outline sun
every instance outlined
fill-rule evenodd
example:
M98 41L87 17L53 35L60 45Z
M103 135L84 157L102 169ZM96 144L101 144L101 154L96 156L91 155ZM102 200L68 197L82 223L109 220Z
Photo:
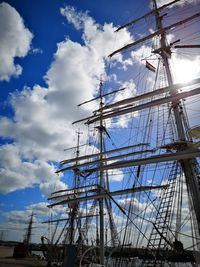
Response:
M178 58L173 61L172 69L174 74L174 79L175 83L185 83L191 80L200 76L200 67L199 69L200 63L200 58L198 57L197 56L194 60L182 59L178 59Z

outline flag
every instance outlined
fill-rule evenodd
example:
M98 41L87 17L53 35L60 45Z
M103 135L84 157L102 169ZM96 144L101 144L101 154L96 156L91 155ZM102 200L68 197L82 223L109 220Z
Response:
M153 72L157 71L156 70L156 68L147 61L146 62L146 68Z

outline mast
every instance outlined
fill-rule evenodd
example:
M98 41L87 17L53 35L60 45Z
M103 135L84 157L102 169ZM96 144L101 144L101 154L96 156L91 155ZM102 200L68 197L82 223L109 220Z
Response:
M81 130L78 130L77 133L77 143L76 158L76 164L78 164L78 160L80 153L80 135L83 133L79 131ZM80 175L79 173L75 173L75 188L79 187L80 185ZM81 219L79 216L77 219L77 223L78 233L79 237L82 238L81 235ZM77 201L76 205L77 213L79 210L79 204ZM77 193L75 190L75 194Z
M24 244L28 246L30 245L30 243L32 232L33 217L33 211L32 214L30 216L30 220L29 221L27 230L26 235L24 240Z
M184 173L185 174L186 184L189 188L189 192L191 193L192 203L197 220L198 230L197 234L200 235L200 211L199 207L200 199L199 183L197 173L195 168L196 162L195 158L194 160L182 159L184 160L179 160ZM166 38L166 32L163 27L162 22L163 16L161 16L157 7L156 0L153 0L155 11L157 30L161 32L160 37L161 35L160 44L160 49L158 49L160 55L163 61L163 64L165 68L168 82L168 86L173 86L174 82L170 68L169 60L171 53L170 46L167 45ZM184 126L187 127L187 125L184 125L184 112L182 107L179 101L175 100L176 101L172 101L172 107L176 124L177 133L179 141L185 141L185 144L181 150L187 150L188 146L186 141L189 141L185 130ZM170 91L170 93L173 97L178 91L175 89ZM177 224L181 224L178 221Z
M74 226L79 204L77 202L73 202L72 205L70 213L70 229L71 227L70 236L70 244L73 244L74 240ZM79 150L80 140L80 136L81 132L79 130L77 133L77 146L76 155L76 159L78 159L80 151ZM79 174L77 173L75 173L75 177L74 185L76 189L78 187L80 182L79 179ZM76 195L76 190L74 190L74 195ZM76 164L78 164L78 160L76 160Z
M160 36L161 36L160 42L161 48L159 49L161 58L163 59L163 64L165 68L168 82L168 86L173 86L174 83L173 80L172 74L170 69L169 60L171 53L170 48L171 47L167 46L166 38L166 34L163 28L162 24L162 20L163 16L160 16L159 12L157 8L156 0L153 0L155 9L156 22L157 28L161 32ZM176 122L178 135L179 140L185 141L186 139L183 126L182 120L180 114L180 104L176 101L177 102L172 101L172 105ZM172 95L176 93L176 90L173 90L169 93Z
M104 200L105 199L101 198L99 199L99 203L100 227L100 264L103 265L104 265ZM102 111L100 114L100 124L99 129L100 147L100 182L99 180L100 188L101 193L104 186L104 172L102 168L103 166L103 121L101 117L102 117ZM102 79L100 82L100 109L102 110L103 105L102 88Z

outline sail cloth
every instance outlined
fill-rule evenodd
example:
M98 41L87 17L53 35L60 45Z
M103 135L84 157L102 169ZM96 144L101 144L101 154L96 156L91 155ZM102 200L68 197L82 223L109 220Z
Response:
M156 68L151 64L147 61L146 62L146 68L153 72L157 71L156 70Z

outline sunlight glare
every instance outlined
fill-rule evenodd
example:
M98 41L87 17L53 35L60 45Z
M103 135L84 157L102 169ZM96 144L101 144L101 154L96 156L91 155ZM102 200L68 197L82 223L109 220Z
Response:
M191 61L192 60L182 59L176 59L174 62L173 67L174 77L175 83L184 83L196 78L199 76L200 69L199 66L199 58L198 56L195 60Z

